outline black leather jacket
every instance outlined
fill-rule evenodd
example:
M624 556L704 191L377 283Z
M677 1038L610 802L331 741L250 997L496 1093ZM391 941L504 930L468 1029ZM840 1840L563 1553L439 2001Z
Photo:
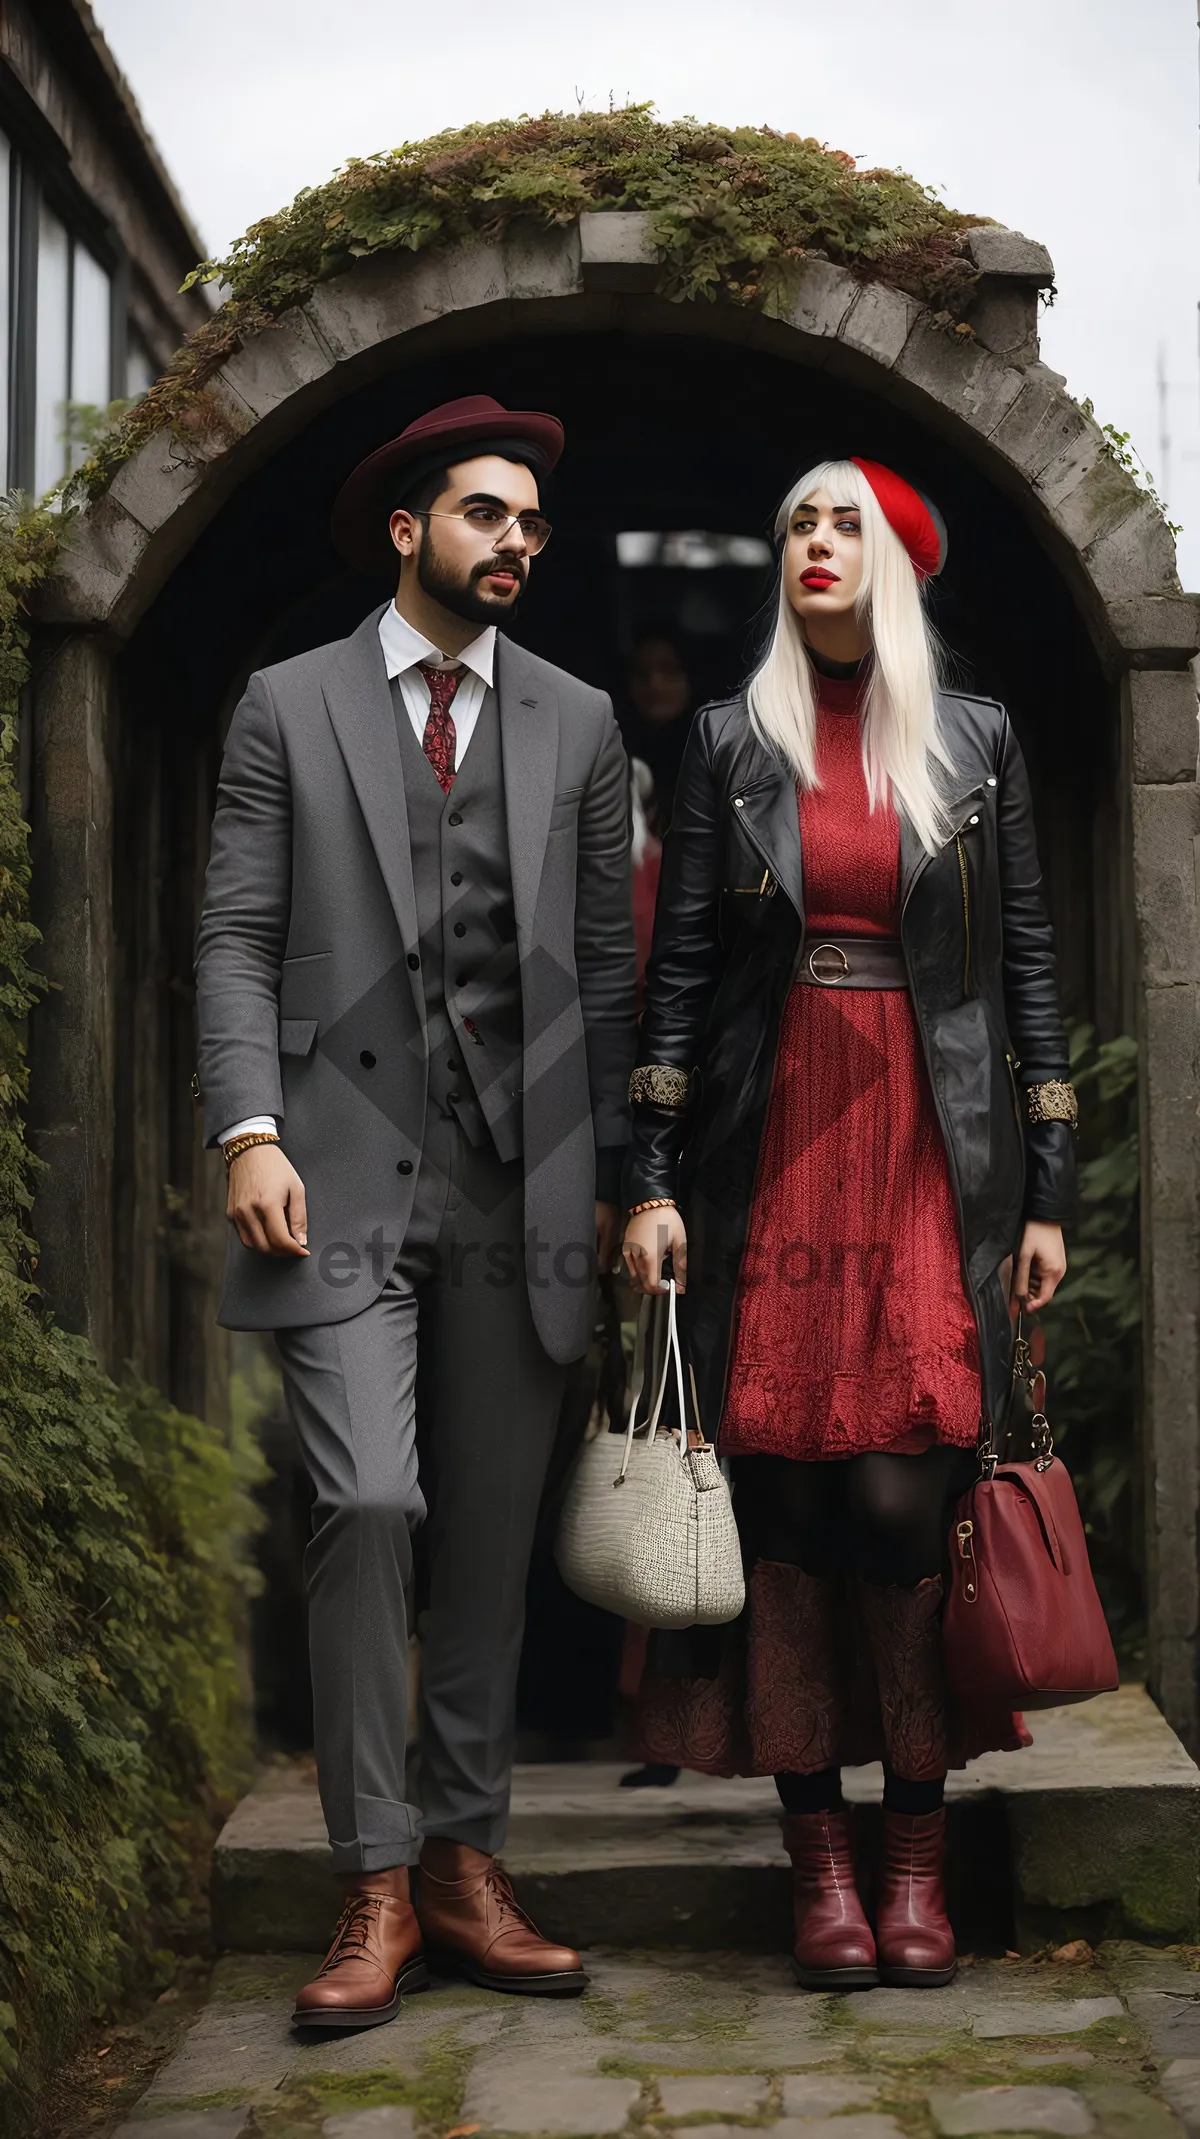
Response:
M691 1101L683 1111L636 1103L628 1202L676 1195L689 1230L688 1291L682 1302L706 1432L715 1438L722 1414L737 1277L750 1228L757 1163L771 1087L780 1018L804 935L803 875L795 779L755 736L743 697L704 708L692 726L665 848L637 1062L695 1072ZM1006 712L991 700L943 693L938 714L953 766L947 789L951 836L931 857L901 820L900 931L917 1023L946 1148L958 1219L964 1281L979 1329L984 1415L1002 1424L1011 1387L1011 1332L1002 1267L1015 1250L1024 1217L1063 1223L1074 1200L1073 1132L1066 1122L1028 1124L1022 1087L1068 1077L1067 1042L1058 1004L1052 934L1042 892L1026 770Z

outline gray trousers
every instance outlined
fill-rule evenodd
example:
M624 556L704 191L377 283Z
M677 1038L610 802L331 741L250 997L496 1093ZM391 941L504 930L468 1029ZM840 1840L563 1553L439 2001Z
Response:
M567 1371L550 1360L534 1330L526 1281L523 1164L471 1147L455 1122L430 1112L411 1222L384 1290L370 1307L346 1321L276 1332L287 1401L317 1493L312 1539L306 1557L316 1753L321 1798L337 1871L374 1870L415 1862L423 1834L445 1836L494 1853L506 1835L527 1567ZM424 1523L421 1621L420 1810L406 1800L407 1650L413 1619L413 1531Z

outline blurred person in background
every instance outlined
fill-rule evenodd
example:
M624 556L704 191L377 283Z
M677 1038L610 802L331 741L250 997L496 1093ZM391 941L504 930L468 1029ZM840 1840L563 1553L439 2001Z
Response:
M637 966L638 1008L651 947L662 852L661 841L654 830L657 808L654 778L649 766L641 759L634 757L630 759L630 787L632 830L631 860L632 864L634 929Z
M652 777L655 803L654 828L660 837L670 820L675 787L695 707L695 691L685 656L671 628L657 625L642 628L636 639L627 664L625 696L618 718L630 760L642 761Z

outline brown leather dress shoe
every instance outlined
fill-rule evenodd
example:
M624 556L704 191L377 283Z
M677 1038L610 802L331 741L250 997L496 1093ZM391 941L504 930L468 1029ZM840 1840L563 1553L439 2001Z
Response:
M945 1810L918 1816L883 1812L884 1845L883 1869L877 1911L877 1939L880 1981L888 1985L910 1987L938 1987L949 1983L957 1972L954 1935L946 1914L943 1880Z
M569 1996L583 1992L588 1982L576 1951L544 1941L516 1900L508 1876L494 1858L465 1844L433 1837L424 1844L420 1862L416 1909L433 1963L449 1966L485 1988L528 1995Z
M316 1977L298 1993L292 2024L307 2028L360 2029L387 2022L397 2014L403 1994L429 1988L429 1977L422 1947L421 1931L411 1901L407 1868L399 1867L375 1873L353 1874L346 1882L346 1897L326 1959Z
M856 1889L849 1819L845 1811L787 1815L783 1824L784 1841L794 1869L795 1938L794 1961L798 1982L806 1989L849 1990L872 1987L878 1983L875 1942Z

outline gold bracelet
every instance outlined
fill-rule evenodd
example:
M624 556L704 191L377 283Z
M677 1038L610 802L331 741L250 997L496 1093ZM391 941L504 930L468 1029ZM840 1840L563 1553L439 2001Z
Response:
M690 1095L692 1080L690 1073L672 1065L652 1064L634 1068L629 1081L628 1096L631 1103L647 1102L674 1111L681 1111L686 1107Z
M646 1200L631 1208L626 1216L631 1219L647 1211L662 1208L677 1208L675 1199L665 1197Z
M277 1144L281 1141L276 1133L268 1132L251 1132L227 1140L222 1149L227 1169L236 1157L246 1150L258 1145Z
M1026 1096L1027 1118L1031 1125L1055 1121L1064 1121L1076 1128L1078 1121L1078 1105L1073 1085L1063 1080L1049 1080L1028 1086Z

